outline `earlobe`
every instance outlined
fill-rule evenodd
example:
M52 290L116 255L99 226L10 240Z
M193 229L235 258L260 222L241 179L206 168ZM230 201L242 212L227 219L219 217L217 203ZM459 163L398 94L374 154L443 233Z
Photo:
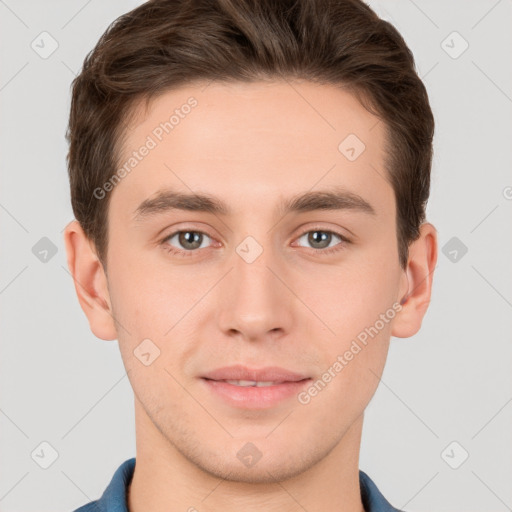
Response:
M429 223L425 223L420 226L420 237L409 246L409 256L407 266L403 275L405 294L402 289L400 303L402 307L394 322L391 334L396 337L404 338L412 336L419 331L430 302L433 279L433 274L437 261L437 233L433 225Z
M79 222L74 220L65 227L64 240L66 249L68 268L73 278L78 299L81 307L88 319L91 331L99 338L105 340L113 340L117 338L117 334L111 306L106 277L104 269L95 252L93 243L86 236Z

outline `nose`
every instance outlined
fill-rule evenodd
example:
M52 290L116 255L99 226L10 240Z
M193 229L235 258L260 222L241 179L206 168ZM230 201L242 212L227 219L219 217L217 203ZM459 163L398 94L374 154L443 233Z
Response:
M290 332L293 321L293 311L295 300L287 282L289 278L284 267L270 249L264 249L254 261L246 257L243 251L239 246L239 252L235 252L231 260L230 271L220 285L219 289L217 319L219 327L224 334L233 337L238 337L251 341L255 341L278 336Z

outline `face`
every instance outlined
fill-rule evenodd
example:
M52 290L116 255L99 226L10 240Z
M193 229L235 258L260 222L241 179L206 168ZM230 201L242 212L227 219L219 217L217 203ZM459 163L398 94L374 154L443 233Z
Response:
M128 131L119 162L128 170L110 193L107 269L108 296L120 349L136 398L137 434L160 444L161 450L175 450L211 475L242 481L265 482L269 474L282 479L306 471L337 447L361 415L378 386L406 279L398 258L394 194L383 166L384 126L349 93L333 86L303 83L270 83L196 85L163 94L151 103L148 112L140 108ZM215 370L239 364L252 371L277 366L309 381L250 388L203 378ZM258 461L240 463L246 454Z

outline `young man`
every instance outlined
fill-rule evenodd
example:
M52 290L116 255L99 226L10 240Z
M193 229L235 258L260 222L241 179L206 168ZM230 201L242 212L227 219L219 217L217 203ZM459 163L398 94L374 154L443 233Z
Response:
M364 411L375 392L384 367L391 336L410 337L418 331L428 306L437 254L436 230L424 218L429 189L434 122L425 88L415 71L412 55L399 33L359 0L215 0L178 1L152 0L118 19L101 38L74 83L69 130L70 151L68 159L74 217L65 232L66 249L79 300L95 336L105 340L116 340L135 396L136 456L120 466L102 497L79 511L224 511L272 511L373 512L396 511L358 465Z

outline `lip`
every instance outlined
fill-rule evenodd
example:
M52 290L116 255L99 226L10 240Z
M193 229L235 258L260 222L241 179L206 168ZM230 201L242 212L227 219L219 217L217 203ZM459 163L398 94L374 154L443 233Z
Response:
M242 365L235 365L227 367L219 368L205 374L201 377L215 381L232 380L267 381L279 383L296 382L309 378L309 376L287 370L283 368L274 366L270 367L266 367L259 369L252 369Z
M312 381L310 377L278 367L268 367L260 369L252 369L239 365L216 369L206 374L201 379L209 393L214 397L233 407L244 409L266 409L274 407L283 401L297 395L300 391ZM244 387L224 382L226 380L241 380L274 382L277 384L263 387Z

